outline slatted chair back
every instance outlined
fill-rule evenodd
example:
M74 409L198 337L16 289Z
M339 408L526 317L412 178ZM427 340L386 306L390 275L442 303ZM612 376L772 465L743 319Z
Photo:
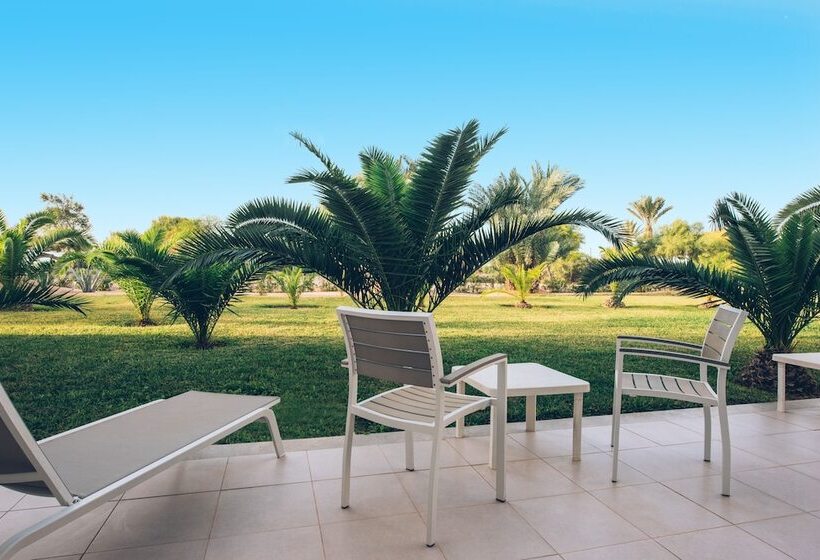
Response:
M348 360L353 373L402 384L433 388L443 374L440 348L432 314L413 312L396 312L341 307L336 310L344 333Z
M53 468L26 426L4 389L0 384L0 484L22 492L39 495L50 495L55 497L64 505L71 504L72 497L65 485L59 478Z
M702 357L728 362L731 357L734 347L748 313L725 304L718 307L705 336L701 352Z

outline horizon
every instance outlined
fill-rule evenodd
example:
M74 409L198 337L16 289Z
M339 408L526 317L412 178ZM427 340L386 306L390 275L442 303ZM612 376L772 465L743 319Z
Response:
M622 4L519 1L506 3L356 2L356 8L320 3L307 8L253 3L231 11L209 3L116 5L98 4L7 7L0 25L0 57L5 85L0 90L0 191L6 193L0 204L11 222L41 207L40 192L67 193L86 206L98 241L117 229L145 229L159 215L221 218L251 199L270 195L309 201L310 187L285 184L286 176L318 163L287 136L293 129L304 133L349 172L356 173L358 150L374 144L392 153L416 156L435 135L477 117L485 133L508 125L510 131L482 163L474 179L484 185L513 168L526 172L532 162L552 163L585 179L586 187L564 204L566 208L584 207L627 219L626 204L645 194L664 197L674 208L660 224L679 218L706 225L714 200L735 190L756 198L772 213L796 195L820 183L820 6L811 2L700 2L658 6L644 0ZM595 253L603 239L585 229L584 252Z

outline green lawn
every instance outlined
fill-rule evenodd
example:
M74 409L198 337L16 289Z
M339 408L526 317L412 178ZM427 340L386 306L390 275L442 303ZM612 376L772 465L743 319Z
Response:
M346 371L338 367L345 350L333 308L348 301L340 297L305 297L302 309L290 310L281 296L248 296L235 308L236 316L227 312L215 331L216 347L205 351L194 349L190 332L184 324L136 327L136 314L122 295L95 295L85 318L72 312L44 310L0 313L0 379L37 439L140 404L191 389L237 393L281 395L282 401L276 411L284 438L336 435L343 432L347 385ZM615 335L623 332L700 341L712 312L697 308L692 300L672 296L630 295L627 309L614 310L601 307L602 296L585 300L572 296L532 296L533 310L516 309L509 299L454 295L436 313L446 368L496 352L507 352L511 361L537 361L590 381L592 390L585 400L585 415L610 413ZM754 328L746 325L732 363L735 369L747 362L763 341ZM570 416L571 398L539 399L539 419ZM774 395L731 384L728 394L732 403L773 400ZM642 398L625 400L626 411L666 408L673 402ZM234 436L230 441L247 441L266 437L260 424ZM820 343L820 328L812 327L802 336L801 347L812 348ZM524 399L511 399L510 420L521 421L524 416ZM363 378L360 392L370 394L386 386ZM487 422L486 414L473 416L472 422ZM373 430L382 428L362 423L359 430ZM158 318L165 312L162 308L154 310Z

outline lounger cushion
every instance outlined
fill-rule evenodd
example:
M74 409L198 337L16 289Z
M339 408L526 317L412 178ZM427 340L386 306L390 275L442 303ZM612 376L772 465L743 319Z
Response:
M155 462L257 410L271 407L279 402L279 397L230 395L191 391L105 420L41 443L40 447L72 494L85 497Z

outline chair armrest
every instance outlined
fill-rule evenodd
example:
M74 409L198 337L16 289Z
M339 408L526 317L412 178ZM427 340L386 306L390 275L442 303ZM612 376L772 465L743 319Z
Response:
M730 363L722 361L694 355L668 351L639 348L621 348L618 352L624 355L634 355L655 358L709 365L721 368L728 368Z
M478 360L466 365L451 373L441 378L442 385L450 386L462 379L493 364L506 363L507 359L507 354L495 354Z
M617 341L628 341L643 342L655 344L659 344L684 348L700 350L703 346L694 343L684 342L667 339L649 337L625 335L621 335L617 337Z

